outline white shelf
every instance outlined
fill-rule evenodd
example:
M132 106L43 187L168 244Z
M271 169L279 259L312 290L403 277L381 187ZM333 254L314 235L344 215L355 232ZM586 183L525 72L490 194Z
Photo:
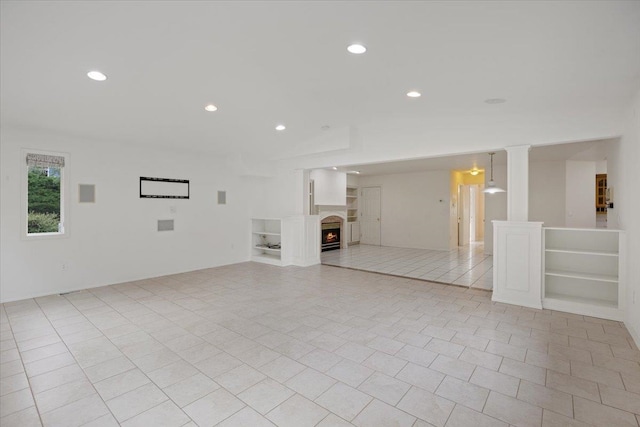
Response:
M618 283L618 277L612 275L596 274L572 271L554 270L546 270L545 275L552 276L572 278L614 283Z
M280 253L281 251L281 249L275 248L264 247L256 245L254 248L260 250L268 252L276 253Z
M604 307L617 308L617 304L613 301L601 299L584 297L577 296L571 295L566 295L554 293L550 293L545 295L545 300L549 300L562 301L572 302L580 304L586 304Z
M596 317L619 321L622 321L624 317L621 310L617 307L615 303L607 300L570 296L559 294L551 294L543 300L543 307L547 309L585 315L592 317Z
M253 234L256 235L276 236L280 236L282 234L280 233L271 232L259 231L253 231Z
M253 255L252 257L252 261L264 263L274 265L281 265L281 259L279 255L274 255L263 253L264 254L257 255Z
M548 248L544 251L546 252L576 254L584 255L607 256L618 257L619 255L617 251L598 251L575 249L568 249L552 248Z
M358 196L356 195L347 195L346 198L351 199L357 199Z

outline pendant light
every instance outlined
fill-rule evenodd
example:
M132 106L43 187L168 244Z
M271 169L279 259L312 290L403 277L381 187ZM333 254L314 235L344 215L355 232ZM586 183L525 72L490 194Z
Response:
M505 190L497 186L496 185L493 179L493 157L495 153L491 152L492 153L487 153L490 155L491 161L491 171L490 180L487 185L487 186L483 191L484 193L493 194L503 192L505 192Z

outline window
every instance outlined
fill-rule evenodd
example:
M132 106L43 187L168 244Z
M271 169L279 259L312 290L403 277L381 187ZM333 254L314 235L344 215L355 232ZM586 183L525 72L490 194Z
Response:
M37 235L64 234L64 207L63 198L65 157L61 155L56 155L37 153L26 153L27 190L26 211L26 232L28 236Z

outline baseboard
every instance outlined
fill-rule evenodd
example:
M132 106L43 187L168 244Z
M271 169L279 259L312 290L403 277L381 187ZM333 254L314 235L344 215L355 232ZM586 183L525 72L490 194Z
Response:
M626 327L634 342L637 348L640 348L640 331L638 331L629 324L628 325L625 321L625 327Z

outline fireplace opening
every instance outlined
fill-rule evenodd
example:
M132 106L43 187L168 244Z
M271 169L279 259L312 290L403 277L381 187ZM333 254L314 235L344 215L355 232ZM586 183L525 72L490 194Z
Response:
M323 223L321 229L322 227L322 236L321 251L325 251L337 249L340 249L340 223Z

